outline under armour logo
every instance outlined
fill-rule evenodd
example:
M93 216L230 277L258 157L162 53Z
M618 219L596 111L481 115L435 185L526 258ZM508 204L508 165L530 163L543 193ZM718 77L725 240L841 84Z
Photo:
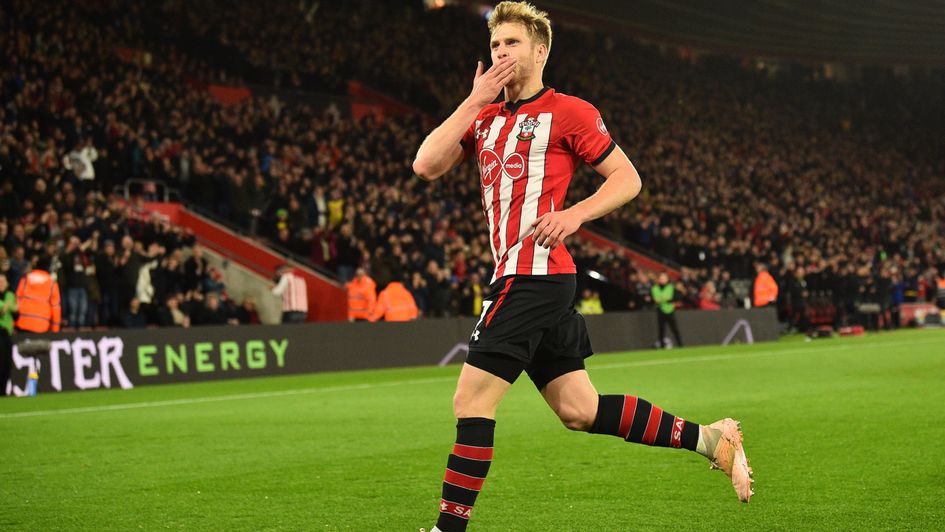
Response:
M480 333L480 331L476 330L475 330L473 334L471 336L471 341L476 342L478 341Z

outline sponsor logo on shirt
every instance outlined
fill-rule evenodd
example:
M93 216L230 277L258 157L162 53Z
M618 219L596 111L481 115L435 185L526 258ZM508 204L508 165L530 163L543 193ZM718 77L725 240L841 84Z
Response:
M513 180L521 178L525 173L525 160L522 154L516 152L509 155L502 161L496 153L496 152L490 149L485 149L480 152L480 158L479 162L483 187L487 188L493 185L500 177L503 173Z

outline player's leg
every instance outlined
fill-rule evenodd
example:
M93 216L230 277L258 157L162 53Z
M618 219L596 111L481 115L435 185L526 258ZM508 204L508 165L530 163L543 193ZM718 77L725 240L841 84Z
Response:
M570 311L574 292L574 276L505 276L494 282L483 305L483 311L470 338L468 355L459 380L453 406L457 417L457 440L447 465L437 529L448 532L465 530L474 503L491 464L496 408L508 389L531 362L545 331L557 324L564 309Z
M681 448L697 452L709 459L713 467L721 469L729 476L740 500L747 502L751 495L751 470L748 466L742 445L742 437L739 424L729 418L709 425L699 425L675 416L639 397L628 395L598 395L585 370L577 370L557 376L541 389L541 394L565 426L572 430L617 436L629 442L653 446Z
M461 372L454 397L453 407L457 422L456 440L448 460L443 483L439 517L435 529L448 532L465 530L477 497L487 475L492 460L496 410L502 398L523 368L524 363L505 357L475 354L471 354Z
M690 422L666 412L644 399L630 395L598 395L584 368L584 359L592 353L584 319L579 313L572 312L545 333L536 351L534 360L525 370L548 404L569 429L618 436L629 442L655 446L682 448L698 452L707 458L730 477L740 499L747 502L751 494L751 471L748 467L742 446L742 436L737 422L728 419L704 426Z
M664 339L666 338L665 334L666 324L666 315L661 311L658 308L656 312L657 316L658 334L657 344L660 349L665 347Z
M679 331L677 323L676 315L675 310L672 314L667 315L667 317L671 331L673 334L676 341L676 346L682 348L683 344Z

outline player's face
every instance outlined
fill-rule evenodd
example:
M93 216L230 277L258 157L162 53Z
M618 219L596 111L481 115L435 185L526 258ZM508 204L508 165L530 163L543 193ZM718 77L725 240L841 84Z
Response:
M522 83L531 78L536 72L540 72L541 63L544 58L544 46L536 46L523 25L516 23L507 23L497 26L490 41L491 53L493 64L506 57L512 57L517 63L515 75L511 83Z

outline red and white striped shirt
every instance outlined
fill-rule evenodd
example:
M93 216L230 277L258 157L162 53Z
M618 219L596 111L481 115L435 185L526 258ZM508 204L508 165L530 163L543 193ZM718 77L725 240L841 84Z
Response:
M582 163L598 165L617 147L605 127L598 110L586 101L545 88L531 98L513 103L506 102L488 105L481 111L461 141L466 159L475 156L479 166L483 207L490 233L490 245L495 265L493 281L505 275L542 275L576 273L574 262L563 244L552 251L539 246L534 241L532 223L543 214L557 210L562 206L574 171Z
M307 287L305 279L291 272L286 272L280 278L278 284L271 290L274 295L282 297L282 312L308 312L307 293Z

